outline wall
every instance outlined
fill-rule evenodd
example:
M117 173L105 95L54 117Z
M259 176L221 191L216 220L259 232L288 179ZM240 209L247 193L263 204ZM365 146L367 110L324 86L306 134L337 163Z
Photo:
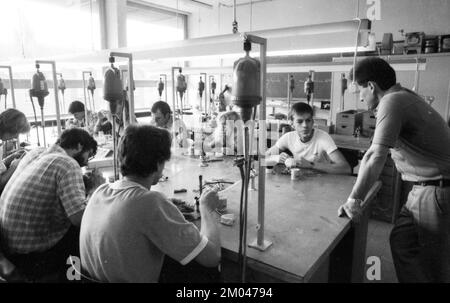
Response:
M325 23L352 19L357 15L358 5L358 0L276 0L260 2L253 0L252 10L249 5L237 7L237 19L240 31L247 31ZM376 35L377 41L381 40L383 33L392 32L396 41L402 38L398 30L403 29L407 32L422 31L428 34L450 33L450 1L446 0L379 0L380 6L380 20L375 20L373 24L373 31ZM188 30L190 38L221 34L231 33L233 17L233 8L215 5L213 9L199 7L198 12L194 11L190 17ZM358 16L362 18L367 18L367 10L374 5L367 5L367 0L359 0L359 9ZM228 4L233 2L221 0ZM236 1L239 3L244 1Z
M367 11L375 6L366 3L378 2L380 6L379 14L380 20L374 20L372 26L372 32L375 33L376 41L380 42L384 33L393 33L395 40L404 40L399 31L402 29L406 32L422 31L429 35L450 34L450 1L446 0L308 0L277 0L259 1L255 0L253 5L238 6L236 18L241 32L256 30L325 23L352 19L356 16L367 19ZM419 93L426 96L435 96L436 100L432 105L447 119L447 99L450 74L450 57L428 59L427 70L421 73ZM200 8L197 13L193 12L189 19L189 37L193 38L214 35L231 33L233 17L233 8L215 5L213 9ZM339 105L340 91L339 83L340 73L333 73L333 89L332 96L334 105ZM356 107L363 110L367 106L359 102L357 96L346 94L345 109L352 109ZM411 84L414 80L414 72L398 72L399 82L404 83L406 87L412 88ZM221 0L222 3L232 3L232 1ZM334 121L335 111L331 115ZM242 4L243 0L237 2Z

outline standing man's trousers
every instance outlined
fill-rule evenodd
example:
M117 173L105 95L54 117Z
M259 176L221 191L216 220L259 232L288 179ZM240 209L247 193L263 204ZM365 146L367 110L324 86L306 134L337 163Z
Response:
M409 194L407 202L402 209L390 236L390 242L393 259L399 282L450 282L450 187L428 186L421 186L415 185Z

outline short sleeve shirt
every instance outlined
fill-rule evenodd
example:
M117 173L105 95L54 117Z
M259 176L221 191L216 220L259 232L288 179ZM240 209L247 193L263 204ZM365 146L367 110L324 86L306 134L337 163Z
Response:
M306 160L312 162L329 162L329 155L337 149L337 147L329 134L319 129L314 129L314 133L312 138L310 141L305 143L301 141L299 136L296 131L293 131L285 134L277 141L276 145L279 150L288 150L295 156L301 156Z
M380 101L376 113L377 120L373 143L383 145L391 148L391 155L398 170L402 175L403 180L414 182L450 178L450 130L441 115L413 91L403 88L398 84L389 89Z
M142 186L126 179L122 179L112 184L105 184L99 187L90 199L82 220L80 239L80 253L83 266L90 276L101 281L116 282L158 282L165 254L185 265L195 258L207 244L207 238L202 236L195 225L185 220L177 208L160 193L148 190Z

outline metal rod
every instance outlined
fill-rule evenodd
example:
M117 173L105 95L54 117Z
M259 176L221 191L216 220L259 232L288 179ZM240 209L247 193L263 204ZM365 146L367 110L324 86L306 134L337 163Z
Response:
M450 123L450 81L449 79L448 93L447 97L446 112L446 122L449 123Z
M83 84L84 101L85 105L85 127L86 131L89 131L89 127L88 110L88 102L86 96L87 91L86 84L85 74L88 74L92 72L88 71L84 71L82 72Z
M12 71L12 67L10 66L0 66L0 68L3 68L8 69L10 85L10 88L12 99L13 108L16 108L15 96L14 89L13 80ZM6 97L5 95L5 99L6 101Z
M56 69L56 65L55 61L38 60L34 62L37 64L49 64L52 66L53 82L54 94L55 98L56 118L58 134L59 138L61 135L61 118L59 104L59 100L57 82Z
M134 85L133 72L132 55L133 54L129 53L111 52L109 56L129 58L128 59L128 76L129 88L128 92L129 96L129 122L130 124L134 123L135 119L134 120L135 115L134 110Z
M207 99L208 101L207 95L208 91L208 87L207 82L208 84L207 77L207 73L204 72L199 75L204 75L204 85L205 85L204 90L204 94L205 108L204 108L206 115L208 112L208 104ZM200 101L200 105L203 101L203 96Z
M260 149L258 157L258 215L257 248L264 249L272 244L264 240L265 214L265 175L266 177L264 162L265 164L265 154L263 149ZM266 88L267 66L267 39L262 38L251 35L247 35L247 39L251 42L256 43L260 45L261 78L261 91L262 99L259 108L260 110L259 119L265 121L266 117ZM266 132L260 125L259 129L260 135ZM266 144L260 140L260 147L264 146ZM263 136L259 138L266 138Z
M116 113L112 114L113 126L112 124L113 143L113 167L114 177L114 181L117 181L118 179L117 164L117 141L116 122Z
M41 119L43 134L43 141L44 147L47 147L46 142L45 125L44 111L42 107L41 109Z
M288 104L288 114L290 109L291 103L291 98L292 98L291 94L290 85L290 81L291 73L288 73L287 76L287 88Z
M168 90L167 83L167 74L160 74L161 77L164 77L164 84L165 98L165 102L168 102L167 93L167 88Z
M64 93L65 92L61 91L62 92L62 96L61 109L64 113L65 111L65 104L64 97ZM62 73L56 73L56 75L61 77L62 79Z
M416 57L416 66L415 77L413 91L415 91L418 95L419 89L420 71L420 62L418 57Z

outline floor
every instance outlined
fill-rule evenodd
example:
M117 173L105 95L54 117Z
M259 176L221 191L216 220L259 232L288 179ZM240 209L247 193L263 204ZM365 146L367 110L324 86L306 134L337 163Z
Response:
M393 227L393 224L388 223L376 220L369 220L368 235L366 253L367 259L371 256L378 257L379 263L381 268L379 278L381 279L369 280L366 275L365 283L398 283L392 259L389 242L389 235ZM368 274L375 277L374 271L368 269L376 263L371 263L366 267L372 275Z

